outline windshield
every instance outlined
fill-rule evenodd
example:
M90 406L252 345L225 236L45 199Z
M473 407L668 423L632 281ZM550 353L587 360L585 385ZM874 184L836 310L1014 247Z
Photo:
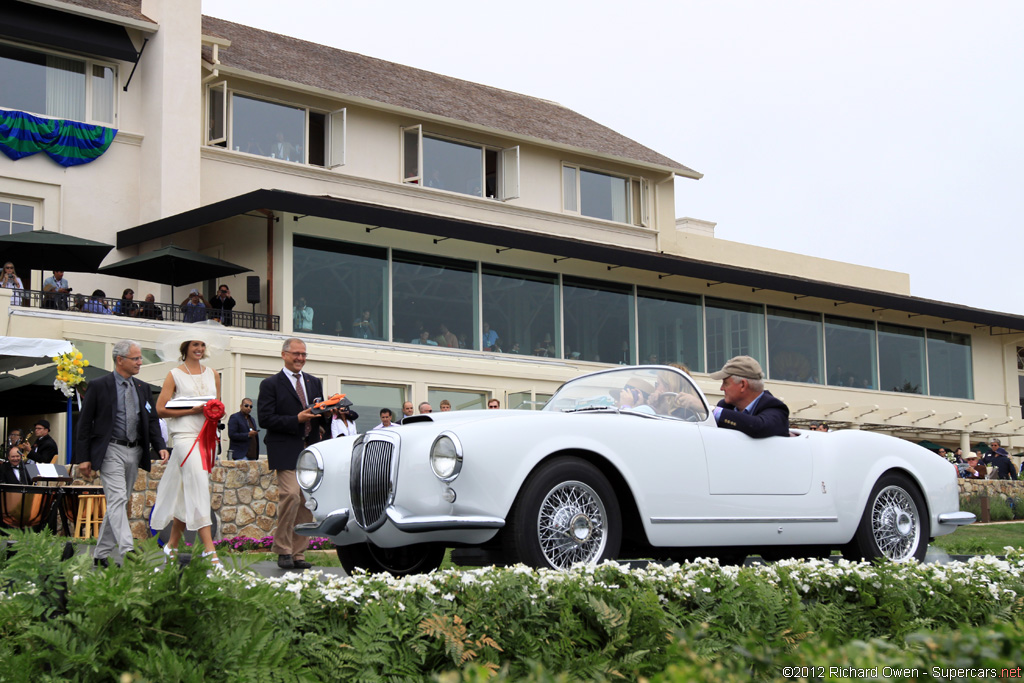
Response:
M707 408L699 392L688 377L678 369L662 366L639 366L592 374L568 382L562 386L545 406L544 411L566 412L597 409L626 410L693 421L703 421L708 415Z

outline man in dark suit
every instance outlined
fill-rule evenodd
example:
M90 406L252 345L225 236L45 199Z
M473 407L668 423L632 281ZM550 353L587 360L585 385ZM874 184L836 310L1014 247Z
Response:
M258 431L251 415L253 400L247 397L240 403L240 411L230 416L228 423L229 447L229 457L234 460L258 460L259 456L258 437Z
M319 379L302 372L307 356L305 343L296 337L285 341L282 348L283 370L261 382L257 403L257 412L260 425L267 431L264 440L267 447L269 469L276 470L279 495L276 527L272 552L278 553L278 567L285 569L304 569L312 566L303 556L310 539L294 533L295 524L312 522L312 513L305 507L302 494L297 483L295 471L299 454L305 446L322 440L322 429L327 429L322 417L316 416L309 407L315 399L323 397L322 383Z
M150 449L157 451L164 462L170 457L161 433L149 386L135 378L142 366L141 346L134 342L123 339L114 345L112 355L115 368L113 372L90 383L83 402L78 424L75 458L82 476L89 478L94 470L101 474L107 503L107 511L101 526L94 554L94 564L108 566L108 557L116 547L123 557L134 549L133 536L128 519L128 501L136 480L139 466L150 471Z
M737 356L728 361L721 370L710 375L712 379L722 380L721 390L726 394L713 411L718 427L737 430L755 438L789 435L789 408L764 389L762 368L754 358L747 356Z
M22 458L21 451L15 446L11 446L8 450L7 456L8 460L0 465L0 483L29 485L31 483L26 472Z
M58 454L58 446L54 439L49 435L50 427L50 423L44 419L40 419L35 424L34 431L37 438L31 453L31 459L38 463L50 463Z

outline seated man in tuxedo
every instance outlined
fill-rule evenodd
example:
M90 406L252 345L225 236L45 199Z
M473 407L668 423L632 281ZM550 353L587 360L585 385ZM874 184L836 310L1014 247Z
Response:
M11 446L8 451L7 461L0 466L0 483L15 484L23 484L27 485L31 483L24 467L21 450L16 446Z
M789 435L789 408L764 388L762 367L754 358L747 356L737 356L728 361L720 371L710 374L711 379L722 380L721 389L726 396L713 410L718 427L737 430L755 438Z

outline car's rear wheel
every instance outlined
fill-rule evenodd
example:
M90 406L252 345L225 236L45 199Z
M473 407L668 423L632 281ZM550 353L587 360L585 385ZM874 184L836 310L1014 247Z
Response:
M864 559L887 558L894 561L923 560L927 551L930 528L926 507L918 488L903 474L892 473L881 476L873 488L856 533L852 541L844 550L844 556L853 559Z
M419 544L396 548L381 548L369 543L360 543L346 546L337 546L336 551L340 562L347 574L352 575L356 569L363 569L371 573L388 573L394 576L403 576L430 572L438 568L444 557L445 547L434 544Z
M577 457L561 457L546 463L527 478L509 514L503 535L506 557L536 567L567 569L578 563L594 564L617 556L620 547L622 523L617 499L610 483L597 467Z

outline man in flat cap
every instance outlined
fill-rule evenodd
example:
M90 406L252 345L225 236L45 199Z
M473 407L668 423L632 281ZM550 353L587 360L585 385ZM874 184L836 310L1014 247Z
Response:
M754 438L773 436L789 436L789 408L764 388L762 368L756 359L748 356L737 356L728 361L720 371L711 374L710 378L722 380L721 389L726 396L713 410L718 427L738 430Z

